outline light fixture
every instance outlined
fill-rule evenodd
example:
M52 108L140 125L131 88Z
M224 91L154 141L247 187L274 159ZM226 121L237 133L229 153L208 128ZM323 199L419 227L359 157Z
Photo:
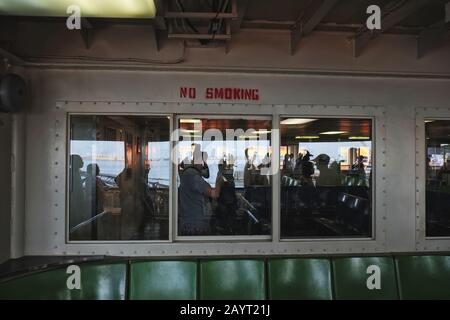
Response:
M238 139L257 139L260 137L256 135L242 135L238 137L240 138Z
M344 134L348 132L346 131L328 131L326 132L322 132L318 134L325 135L335 135Z
M267 134L271 133L271 130L259 130L254 132L257 134Z
M154 18L156 14L156 8L154 0L92 0L88 1L84 0L0 0L0 15L31 16L56 17L69 17L73 12L67 10L72 6L76 6L80 8L80 13L81 17L90 18L147 18Z
M370 140L370 137L366 136L352 136L347 139L351 140Z
M187 133L198 133L202 131L198 130L184 129L180 129L180 131Z
M436 120L426 120L423 122L427 123L431 123L435 121Z
M317 119L316 119L298 118L287 118L289 119L285 119L280 122L283 125L299 125L308 123L319 120Z
M192 124L201 123L201 120L199 119L180 119L180 123L188 124Z
M317 136L296 136L295 139L318 139L321 137Z

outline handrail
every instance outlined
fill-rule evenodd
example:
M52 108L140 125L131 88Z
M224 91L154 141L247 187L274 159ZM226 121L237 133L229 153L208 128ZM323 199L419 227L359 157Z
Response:
M107 213L108 213L107 211L103 211L103 212L98 214L91 218L85 221L84 221L77 225L72 228L71 227L70 233L72 233L84 226L89 224L94 221L100 218Z

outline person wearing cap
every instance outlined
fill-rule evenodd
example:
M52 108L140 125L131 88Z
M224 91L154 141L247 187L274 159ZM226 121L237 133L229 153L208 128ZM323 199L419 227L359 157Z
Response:
M319 176L316 179L316 186L336 186L340 185L340 181L339 172L335 169L329 167L330 159L329 155L323 154L319 154L313 161L316 165L317 168L320 172Z

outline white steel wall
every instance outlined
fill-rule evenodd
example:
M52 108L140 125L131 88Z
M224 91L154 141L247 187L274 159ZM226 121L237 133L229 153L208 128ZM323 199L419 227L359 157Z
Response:
M444 79L316 75L291 75L279 73L268 74L220 72L178 72L118 70L29 69L29 75L32 84L33 103L26 117L26 178L25 255L78 254L143 255L165 256L170 255L216 255L307 254L395 252L441 250L450 250L450 240L442 239L430 246L416 246L416 109L426 107L450 108L450 80ZM162 113L181 113L267 115L291 114L304 115L365 116L375 117L376 129L376 241L336 240L330 241L268 242L218 243L130 243L66 244L64 223L65 213L66 149L66 112ZM207 105L201 98L195 101L186 101L179 98L179 86L206 87L232 87L255 88L260 89L261 101L257 104L242 104L219 101ZM425 137L418 134L417 139L423 142Z

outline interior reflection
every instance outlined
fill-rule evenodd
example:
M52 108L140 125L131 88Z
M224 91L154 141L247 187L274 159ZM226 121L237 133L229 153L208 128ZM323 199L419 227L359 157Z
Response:
M430 237L450 236L450 138L450 120L425 120L426 136L426 228L426 235Z
M281 132L280 159L281 181L281 234L282 238L347 237L372 237L372 231L372 121L368 119L341 119L323 118L319 119L299 118L287 118L281 120L280 128Z
M70 197L69 220L69 240L159 240L168 239L169 185L170 152L169 133L169 119L165 117L129 116L109 116L73 115L70 124L70 160L69 193Z
M178 150L178 235L185 236L202 236L221 235L225 236L250 235L269 235L271 218L271 181L270 172L272 151L270 145L271 121L265 120L219 119L186 119L179 120L180 138Z

